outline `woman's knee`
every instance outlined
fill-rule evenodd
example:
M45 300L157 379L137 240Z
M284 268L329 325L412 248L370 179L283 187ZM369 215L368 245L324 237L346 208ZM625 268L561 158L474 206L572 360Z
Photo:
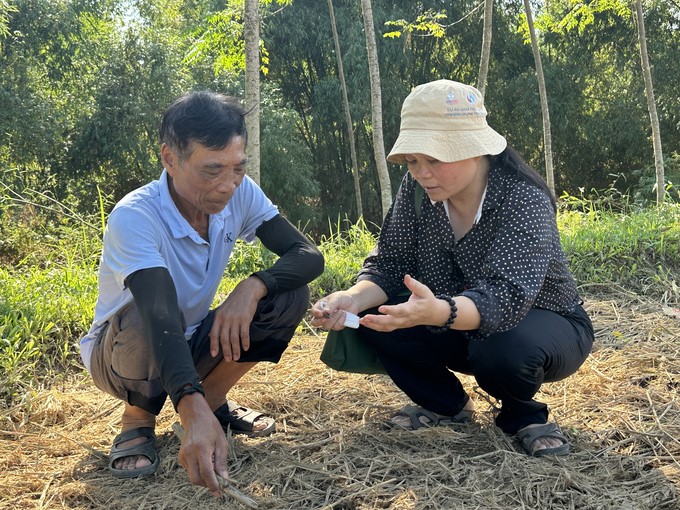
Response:
M520 381L525 384L533 385L542 383L545 361L545 357L541 349L529 342L495 342L493 336L486 340L474 342L469 348L469 360L472 373L480 383L491 380Z

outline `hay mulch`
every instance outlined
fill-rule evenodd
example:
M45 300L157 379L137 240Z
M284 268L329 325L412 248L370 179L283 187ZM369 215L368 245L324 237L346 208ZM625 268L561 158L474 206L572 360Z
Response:
M592 355L578 373L564 381L544 385L540 396L572 441L573 453L567 457L534 459L520 452L517 444L493 426L495 403L476 389L472 378L462 378L478 406L473 424L408 432L384 430L380 422L408 400L383 376L366 376L333 372L317 361L323 340L314 334L297 336L279 365L260 365L230 395L245 404L271 413L277 420L279 432L270 438L250 439L239 436L230 439L230 480L264 509L680 509L680 403L677 398L680 381L680 320L663 313L661 305L621 294L613 299L590 296L586 302L595 324L597 341ZM108 475L106 454L119 426L121 404L97 391L83 375L46 390L37 390L18 406L0 411L0 508L17 509L237 509L246 507L231 497L214 498L204 489L192 486L177 460L179 444L170 427L177 418L169 404L161 414L157 429L161 464L157 474L150 479L121 481Z

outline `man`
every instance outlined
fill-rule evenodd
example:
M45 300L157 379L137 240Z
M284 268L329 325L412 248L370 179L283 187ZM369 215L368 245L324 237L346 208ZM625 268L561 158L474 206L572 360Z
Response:
M150 476L160 463L154 447L155 416L159 414L168 394L185 428L179 455L192 483L207 487L215 496L220 494L216 473L227 477L225 429L258 437L274 433L274 419L226 400L227 392L259 361L278 362L309 304L308 283L323 272L323 257L314 245L278 213L277 209L253 181L245 175L247 135L242 107L232 98L211 92L194 92L178 99L166 110L160 126L161 156L164 168L160 178L130 193L117 204L108 218L99 270L99 293L93 325L81 342L81 356L97 387L125 402L121 433L114 439L108 469L117 477ZM209 310L237 238L253 241L255 237L279 257L272 267L258 271L239 283L219 307Z

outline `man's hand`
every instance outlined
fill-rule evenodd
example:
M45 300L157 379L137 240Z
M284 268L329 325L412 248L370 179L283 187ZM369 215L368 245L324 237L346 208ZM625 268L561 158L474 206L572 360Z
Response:
M215 473L219 474L223 478L228 479L227 460L228 445L223 429L202 395L198 393L193 393L185 396L180 400L177 407L185 432L182 439L179 454L179 461L186 470L192 484L207 487L214 496L219 497L221 493L220 486Z
M213 325L209 335L210 341L210 352L213 357L217 356L221 345L224 361L237 361L240 357L242 351L247 351L250 346L249 329L256 311L258 302L267 295L267 289L263 281L255 276L251 276L238 284L223 303L215 311L215 316Z

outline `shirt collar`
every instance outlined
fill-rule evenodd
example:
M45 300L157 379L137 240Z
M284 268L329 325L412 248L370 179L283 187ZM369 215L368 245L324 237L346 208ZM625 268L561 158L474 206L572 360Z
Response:
M474 219L473 224L477 224L482 214L483 206L485 202L486 197L489 184L488 179L486 183L480 202L477 212ZM448 200L443 201L444 210L450 222L450 214L449 209ZM431 203L435 206L436 202L431 200Z

